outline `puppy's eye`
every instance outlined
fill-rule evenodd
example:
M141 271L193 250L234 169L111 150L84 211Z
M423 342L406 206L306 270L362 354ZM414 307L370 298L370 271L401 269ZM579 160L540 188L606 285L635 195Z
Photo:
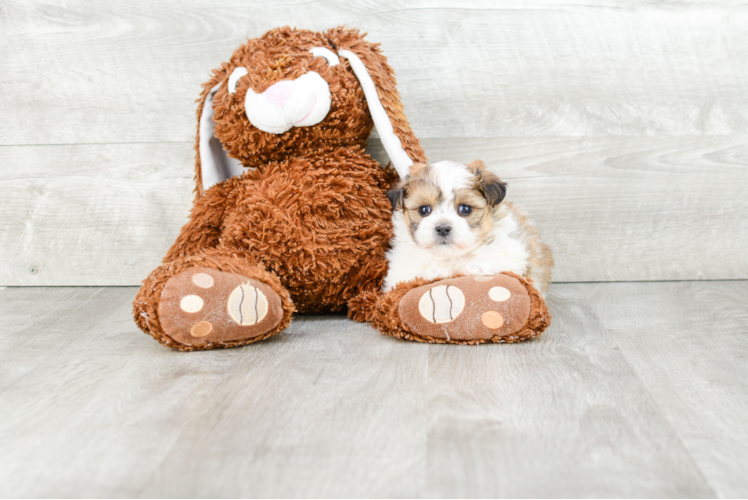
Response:
M471 214L473 210L471 206L463 204L460 204L458 208L458 213L463 216L467 216Z
M432 209L430 206L426 205L419 207L418 211L421 216L424 217L428 216L431 213Z

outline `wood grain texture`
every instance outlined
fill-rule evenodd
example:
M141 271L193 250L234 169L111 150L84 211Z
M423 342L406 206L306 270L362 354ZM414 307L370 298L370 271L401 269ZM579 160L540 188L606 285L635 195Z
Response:
M344 24L362 29L382 45L397 73L408 115L418 137L571 136L596 135L723 135L748 131L748 36L743 28L748 22L748 6L726 2L714 4L591 1L587 2L462 2L458 8L449 2L323 1L319 2L247 3L186 2L175 0L152 2L4 2L0 13L0 110L0 145L191 141L194 131L194 102L202 82L247 37L255 37L276 26L289 25L318 30Z
M158 265L189 216L194 186L189 166L194 164L192 146L188 144L165 144L74 145L66 146L0 147L0 193L0 253L0 285L137 285Z
M556 281L748 279L748 97L748 6L737 2L616 2L612 0L461 2L345 1L238 3L166 0L157 2L35 2L7 1L0 4L0 227L0 285L135 285L157 265L187 217L192 194L194 111L200 84L243 40L284 24L319 30L342 24L359 27L380 43L395 69L410 121L432 159L484 160L510 184L509 197L527 208L556 254ZM373 142L372 153L386 161L380 147Z
M748 362L748 287L745 282L717 283L665 283L655 286L638 286L633 283L572 288L575 294L582 292L585 300L605 325L605 333L613 337L623 356L656 401L664 416L678 434L712 489L727 498L744 498L748 496L748 482L744 479L748 466Z
M232 350L185 353L168 350L135 329L129 314L134 288L0 288L0 345L4 360L0 367L0 496L7 497L298 497L740 497L746 495L745 458L748 454L746 360L748 281L721 282L554 284L547 297L555 322L538 340L512 345L472 346L432 346L396 340L340 316L297 317L290 329L271 340Z
M578 287L554 286L547 300L554 321L549 331L537 342L473 349L454 349L431 346L429 354L429 415L427 497L466 498L501 498L700 497L714 494L668 422L664 418L656 400L648 394L645 382L638 379L597 316L596 311L579 299ZM600 289L607 290L616 284L604 284Z
M4 365L0 390L0 439L4 443L0 466L0 496L251 496L357 496L368 491L372 496L418 496L419 484L412 477L424 475L425 429L419 426L427 373L428 345L387 341L368 326L351 322L342 316L304 318L275 339L256 344L254 349L215 350L190 356L164 348L134 328L130 312L134 288L26 288L0 290L0 317L21 326L0 333L0 344L13 364ZM40 316L38 309L58 312Z
M581 281L723 279L748 278L748 168L748 136L732 137L669 137L429 139L422 141L432 161L446 159L467 162L480 157L509 185L507 197L526 207L555 253L554 281ZM192 163L191 143L0 147L0 175L0 249L0 285L137 285L158 264L188 217L193 185L187 166ZM376 139L370 148L373 156L386 163L387 159Z

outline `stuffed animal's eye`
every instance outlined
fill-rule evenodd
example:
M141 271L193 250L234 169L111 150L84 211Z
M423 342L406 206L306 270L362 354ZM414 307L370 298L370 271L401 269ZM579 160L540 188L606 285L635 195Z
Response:
M244 76L248 74L248 71L243 67L236 67L233 71L229 78L228 87L229 93L232 94L236 92L236 87L239 79Z
M328 49L323 47L316 47L309 50L316 57L322 57L326 59L330 67L337 65L341 62L338 57L335 53Z
M463 216L467 216L471 214L473 210L471 206L463 204L460 204L458 208L458 213Z
M431 213L432 209L430 206L426 205L419 207L418 211L421 216L425 217L427 216Z

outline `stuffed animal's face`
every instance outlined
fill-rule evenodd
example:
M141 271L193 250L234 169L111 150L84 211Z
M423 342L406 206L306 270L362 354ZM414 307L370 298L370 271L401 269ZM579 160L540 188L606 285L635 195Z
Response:
M407 123L395 85L394 74L376 45L366 42L358 31L337 28L321 33L287 28L273 29L259 38L249 40L235 51L229 62L222 65L205 85L198 112L198 152L202 167L198 166L199 192L224 179L240 173L244 167L264 168L270 162L283 160L293 154L363 144L376 123L386 149L397 169L406 169L412 162L411 156L419 157L423 153Z
M250 40L235 51L228 65L223 66L221 85L214 97L214 110L215 134L234 157L251 162L275 159L289 148L303 148L323 139L321 132L324 128L324 140L345 143L366 140L373 125L361 86L346 60L341 60L337 54L340 42L349 44L358 40L342 36L340 31L326 34L283 29L271 31L261 38Z

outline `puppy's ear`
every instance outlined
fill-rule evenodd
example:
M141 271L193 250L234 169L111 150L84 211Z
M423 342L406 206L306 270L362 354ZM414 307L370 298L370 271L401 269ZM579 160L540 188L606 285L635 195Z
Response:
M426 163L418 162L416 162L409 168L408 179L419 176L428 166Z
M504 198L506 194L506 188L507 184L501 181L500 178L488 170L483 162L479 160L476 160L467 165L469 170L476 176L476 186L478 190L485 198L489 206L494 207L498 205Z
M387 195L391 203L393 211L402 210L403 206L403 202L405 194L405 188L406 182L400 181L391 189L387 191Z

